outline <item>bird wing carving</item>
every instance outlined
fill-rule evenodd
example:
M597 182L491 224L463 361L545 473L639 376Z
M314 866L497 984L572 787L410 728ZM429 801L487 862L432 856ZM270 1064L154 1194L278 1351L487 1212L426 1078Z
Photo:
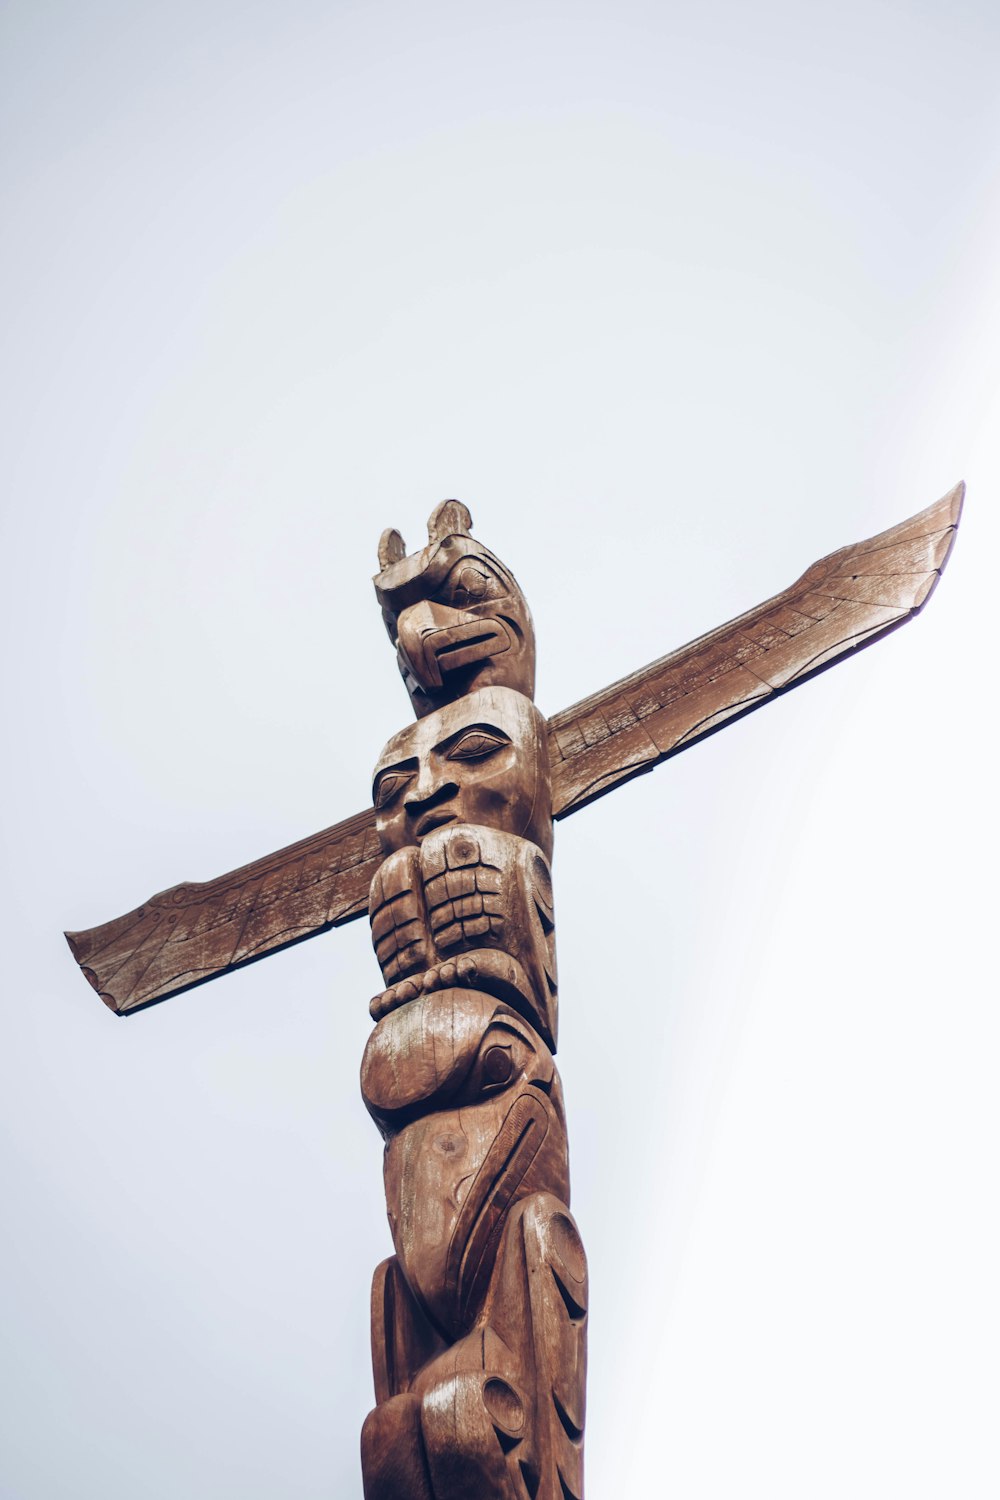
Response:
M132 912L94 928L66 934L72 952L90 983L114 1012L124 1015L256 960L272 952L363 915L367 911L370 883L382 860L372 810L366 810L330 828L206 883L183 883L156 895Z
M925 605L949 557L961 511L965 485L959 485L933 506L875 538L838 551L812 565L793 586L758 607L560 713L549 721L553 812L561 818L872 642L911 619ZM134 911L93 929L65 934L86 977L113 1011L125 1015L366 913L370 883L381 862L373 811L369 810L208 883L185 883L159 894Z
M793 586L735 619L554 716L549 722L554 817L563 818L621 783L645 771L891 631L918 613L930 596L950 553L963 504L964 484L960 484L934 505L872 539L839 550L813 564Z

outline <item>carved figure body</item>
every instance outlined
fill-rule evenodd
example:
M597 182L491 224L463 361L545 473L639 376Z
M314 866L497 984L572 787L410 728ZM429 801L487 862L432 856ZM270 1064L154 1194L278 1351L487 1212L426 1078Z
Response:
M387 1207L396 1255L377 1269L372 1297L372 1343L378 1405L366 1423L362 1443L366 1500L465 1500L473 1495L518 1500L561 1500L582 1495L582 1438L585 1392L586 1263L569 1209L568 1155L561 1085L550 1050L522 1016L484 992L451 988L429 993L383 1017L369 1041L362 1066L362 1096L386 1140L385 1175Z
M581 1500L588 1280L583 1246L569 1210L568 1154L562 1088L553 1057L557 1036L557 992L551 876L552 822L548 732L533 701L534 644L528 607L504 565L471 539L466 508L448 501L431 516L429 548L407 559L397 532L383 535L376 586L418 721L392 738L377 762L372 793L383 861L372 882L369 905L373 941L386 986L371 1002L374 1030L362 1060L362 1096L386 1143L384 1168L387 1210L396 1254L377 1269L372 1296L372 1343L377 1405L364 1426L362 1452L365 1500Z
M457 824L431 832L421 847L402 849L387 859L373 881L370 906L373 942L388 988L372 1000L370 1010L376 1021L425 992L458 983L482 989L506 1001L530 1020L550 1045L555 1045L557 1022L557 986L554 941L554 914L549 866L540 849L527 840L484 827Z

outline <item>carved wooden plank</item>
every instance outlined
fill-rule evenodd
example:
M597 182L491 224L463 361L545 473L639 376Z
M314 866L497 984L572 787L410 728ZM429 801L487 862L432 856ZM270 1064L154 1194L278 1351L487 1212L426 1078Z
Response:
M868 541L846 547L813 564L790 589L560 713L548 721L554 813L560 819L721 728L912 618L925 605L948 559L960 516L965 486L960 484L934 505ZM380 861L372 811L368 811L205 884L185 883L153 897L137 910L90 930L66 934L73 954L102 999L117 1015L130 1013L364 914L369 886Z
M341 823L206 883L183 883L154 896L136 910L92 929L65 934L70 946L87 979L114 1012L125 1015L366 913L370 883L381 861L372 810L365 810Z
M556 818L565 817L624 781L647 770L864 646L874 642L915 615L927 601L947 561L961 513L965 485L959 484L937 503L869 541L843 548L812 565L793 586L747 613L554 716L550 721L553 809ZM585 728L599 716L612 728L608 738L589 744ZM627 721L629 713L640 720L640 733Z

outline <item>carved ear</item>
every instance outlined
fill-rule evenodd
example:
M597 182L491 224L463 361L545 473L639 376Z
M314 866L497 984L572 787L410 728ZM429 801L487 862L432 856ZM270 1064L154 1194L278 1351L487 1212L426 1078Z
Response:
M440 503L431 514L428 523L428 536L431 543L437 542L452 534L467 534L471 531L472 519L468 508L458 500L450 499Z
M392 564L401 561L406 555L405 543L399 531L393 528L388 528L382 532L378 547L378 560L382 572Z

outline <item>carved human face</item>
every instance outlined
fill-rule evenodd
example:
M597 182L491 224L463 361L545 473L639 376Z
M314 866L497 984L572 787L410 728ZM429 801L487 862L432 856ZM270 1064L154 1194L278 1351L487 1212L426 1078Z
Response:
M452 823L484 825L531 840L550 857L552 841L547 731L546 722L530 699L504 686L478 690L416 722L389 740L376 766L373 787L377 831L385 854L420 843L433 829Z

